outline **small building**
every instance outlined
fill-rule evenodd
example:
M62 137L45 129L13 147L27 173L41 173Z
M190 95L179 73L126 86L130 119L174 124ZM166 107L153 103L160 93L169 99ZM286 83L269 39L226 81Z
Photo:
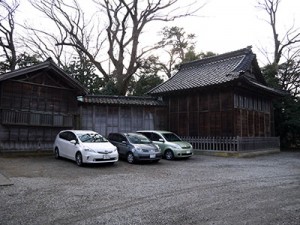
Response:
M165 82L151 90L149 94L162 97L168 106L169 123L167 129L177 133L181 136L186 137L191 141L190 137L198 137L199 142L205 142L204 137L207 138L212 142L216 142L216 138L238 137L256 144L257 148L266 146L262 142L266 143L271 146L275 145L278 146L279 139L274 137L274 118L273 113L272 100L283 95L281 91L268 87L259 67L256 58L250 47L243 49L183 64L175 75Z
M96 131L105 136L112 132L132 132L144 129L165 129L168 123L167 116L168 109L165 103L157 98L152 97L120 96L87 95L78 97L80 117L80 127L83 129L91 129Z
M77 96L86 94L87 92L77 81L68 75L62 70L50 59L45 62L4 74L0 75L0 152L29 151L33 151L51 149L56 135L61 129L68 129L76 127L76 122L79 116L77 101Z

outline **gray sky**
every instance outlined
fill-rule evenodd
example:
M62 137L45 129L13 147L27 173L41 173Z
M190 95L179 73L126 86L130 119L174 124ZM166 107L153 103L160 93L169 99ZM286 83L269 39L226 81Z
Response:
M266 13L262 10L257 8L257 0L196 0L198 1L206 2L206 5L197 13L199 17L193 17L183 18L172 23L165 23L160 25L154 22L151 26L146 27L148 32L144 37L144 43L151 42L160 40L157 33L163 26L170 26L175 25L184 28L187 33L193 33L197 36L196 40L197 51L211 51L219 54L236 50L252 45L253 51L257 54L260 67L267 63L266 58L260 53L259 49L266 48L271 52L273 51L273 43L271 27L263 20L268 18ZM278 29L282 37L284 31L291 27L292 23L296 27L300 27L300 0L282 0L279 8L277 21L278 23ZM41 20L40 15L33 13L28 13L31 9L27 1L22 0L21 3L22 6L20 10L23 12L24 20L37 23ZM185 2L195 0L179 0ZM84 5L87 6L88 0Z
M199 51L212 51L218 53L222 53L236 50L251 45L253 46L253 51L257 54L260 65L264 64L267 60L258 51L264 47L268 47L269 52L273 52L273 43L271 27L263 20L268 18L267 14L262 10L256 7L257 5L257 0L208 0L206 6L198 12L202 17L182 20L179 24L183 26L189 24L194 24L191 26L186 26L186 31L197 34L197 46ZM300 0L282 0L279 7L277 20L278 24L279 38L285 33L283 31L289 29L294 23L295 27L300 27Z

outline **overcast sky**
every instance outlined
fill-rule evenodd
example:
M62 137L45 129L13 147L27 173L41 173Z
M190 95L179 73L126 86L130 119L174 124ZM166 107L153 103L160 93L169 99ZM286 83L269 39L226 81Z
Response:
M258 0L196 0L197 2L206 2L206 5L197 13L199 17L189 17L178 20L172 24L164 24L160 27L175 25L184 28L187 33L193 33L197 36L196 41L197 51L211 51L219 54L236 50L252 45L254 53L257 54L260 66L266 65L266 60L262 54L258 50L267 47L271 53L273 45L272 32L270 26L263 20L268 18L266 12L256 7ZM279 31L283 34L283 30L287 30L294 23L296 27L300 27L300 0L281 0L277 19ZM27 13L31 6L25 1L21 1L21 10L27 19L32 20L39 21L39 15L34 13ZM157 24L146 27L148 32L144 37L153 40L158 38L157 31L159 30ZM79 2L85 6L88 1L83 3L81 0ZM185 2L195 0L179 0Z
M236 50L251 45L253 46L253 51L257 54L261 67L266 61L259 51L263 47L267 47L271 52L273 49L273 44L272 33L270 25L265 22L264 19L268 19L266 12L256 7L258 5L256 0L208 0L204 8L200 10L198 14L204 17L194 18L187 18L179 22L178 25L186 27L186 31L197 34L197 46L199 51L212 51L216 53L222 53ZM287 30L293 24L300 29L300 0L282 0L278 12L278 17L277 19L279 31ZM283 33L278 37L282 37Z

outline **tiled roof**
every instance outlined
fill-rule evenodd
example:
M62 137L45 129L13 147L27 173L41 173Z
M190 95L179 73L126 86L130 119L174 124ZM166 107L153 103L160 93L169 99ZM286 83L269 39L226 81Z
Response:
M183 64L181 66L179 70L175 75L165 82L151 90L148 94L160 94L192 89L205 87L213 85L220 84L232 81L241 77L246 71L250 70L252 63L256 56L252 53L251 48L248 47L243 49L232 52L227 53ZM259 80L264 83L264 79L260 76ZM260 70L258 75L261 76Z
M163 101L156 98L150 97L146 97L126 96L116 96L96 95L85 95L87 96L82 96L78 97L78 101L84 103L93 104L114 105L128 105L147 106L165 106L165 104Z
M83 94L87 94L87 90L75 79L69 75L55 64L51 58L48 58L46 61L33 65L29 67L23 68L10 72L2 74L0 74L0 82L3 81L32 73L33 73L44 70L50 70L54 72L62 79L66 81L69 85L78 90L78 94L83 95Z

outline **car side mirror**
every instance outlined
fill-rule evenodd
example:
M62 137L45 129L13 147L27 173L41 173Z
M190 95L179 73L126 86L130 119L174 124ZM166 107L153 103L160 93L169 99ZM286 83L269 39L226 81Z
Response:
M164 142L164 140L160 138L158 141L160 142Z
M77 141L76 140L72 140L69 142L75 145L77 144Z

